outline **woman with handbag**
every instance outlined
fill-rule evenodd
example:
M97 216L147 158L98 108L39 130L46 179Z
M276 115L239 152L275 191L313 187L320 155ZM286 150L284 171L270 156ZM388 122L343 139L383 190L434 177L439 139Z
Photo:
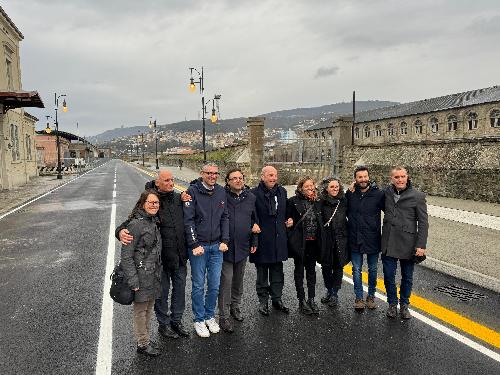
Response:
M299 302L299 308L300 312L306 315L319 314L319 309L314 300L315 296L316 276L316 262L320 254L321 240L320 236L321 228L321 221L319 204L314 180L306 176L299 180L297 186L296 195L288 199L287 206L287 218L292 218L294 225L288 229L288 245L289 257L294 258L294 278L297 295ZM307 302L305 301L304 282L304 270L305 270L308 294Z
M122 245L121 258L122 268L129 286L135 291L133 304L134 330L137 342L137 352L149 356L159 356L159 350L151 344L149 331L150 325L150 320L155 300L161 293L160 273L161 269L161 235L157 225L158 219L156 215L159 209L159 195L153 190L146 190L141 195L129 217L130 221L127 228L133 239L129 245Z
M348 238L346 213L347 209L347 203L342 186L339 180L333 177L329 177L322 181L320 199L321 214L323 226L320 262L322 266L322 274L327 291L321 302L331 307L338 305L338 291L340 290L343 276L343 268L349 261Z

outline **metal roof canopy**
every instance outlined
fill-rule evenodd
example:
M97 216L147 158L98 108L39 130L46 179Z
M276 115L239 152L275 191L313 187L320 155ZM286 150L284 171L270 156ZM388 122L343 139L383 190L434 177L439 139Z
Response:
M0 92L0 104L3 104L3 113L5 114L8 110L16 108L25 107L32 107L45 108L43 103L37 91L9 91L7 92Z
M68 132L60 131L59 132L59 136L66 139L70 141L75 140L76 140L89 145L95 148L97 148L97 147L84 138L81 137ZM53 136L57 135L58 132L54 129L49 133L47 133L43 130L36 131L35 133L41 135L48 135Z

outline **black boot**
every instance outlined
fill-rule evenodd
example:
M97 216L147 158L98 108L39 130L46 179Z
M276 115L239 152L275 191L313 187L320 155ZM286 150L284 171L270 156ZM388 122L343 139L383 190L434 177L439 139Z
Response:
M139 354L143 354L151 357L155 357L159 355L160 355L160 351L156 348L150 344L146 345L148 346L137 346L137 351Z
M268 302L266 301L264 302L260 302L258 310L260 314L264 315L262 316L267 316L269 315L269 311Z
M305 315L312 315L313 313L313 312L308 304L303 300L299 300L299 309L300 313L304 314Z
M309 306L312 312L312 314L319 315L319 309L316 303L313 298L309 298L311 299L308 299L307 303Z

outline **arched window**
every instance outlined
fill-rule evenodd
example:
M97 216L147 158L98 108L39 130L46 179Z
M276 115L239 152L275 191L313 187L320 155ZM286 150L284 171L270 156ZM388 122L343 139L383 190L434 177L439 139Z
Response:
M434 117L429 120L429 125L432 133L436 133L440 130L439 129L438 119Z
M318 138L318 133L314 133L314 137L317 138Z
M491 127L500 127L500 110L496 110L496 109L490 112L490 121Z
M478 117L476 113L474 112L470 112L467 117L468 127L469 130L473 130L477 129L478 121Z
M382 136L383 132L380 125L377 125L375 131L375 136L378 137Z
M364 129L364 138L369 138L370 136L370 127L368 126L367 125Z
M328 134L331 138L332 134L332 130L329 130L328 133Z
M447 120L448 124L448 131L456 131L458 127L458 121L456 116L454 115L450 115Z
M423 126L421 121L420 120L416 120L415 123L415 134L420 135L418 134L422 134Z
M407 135L408 131L406 122L402 121L404 122L401 122L400 127L400 134L403 135Z
M325 135L324 131L321 133L323 139L324 137L325 139Z
M388 136L394 136L394 125L391 123L389 123L387 127L387 132Z
M354 135L356 139L359 139L360 137L360 132L358 127L355 127L354 130Z

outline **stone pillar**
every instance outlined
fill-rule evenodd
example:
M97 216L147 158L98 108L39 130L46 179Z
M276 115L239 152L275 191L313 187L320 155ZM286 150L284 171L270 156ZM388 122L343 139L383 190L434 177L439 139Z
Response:
M343 165L343 150L344 146L351 146L352 140L352 136L353 120L352 116L343 116L337 118L333 120L332 131L333 144L332 147L332 158L333 166L332 171L333 175L339 176L341 174Z
M265 117L249 117L247 120L247 126L249 133L249 143L248 147L249 153L249 163L250 175L247 176L246 183L251 186L255 186L259 182L264 160L264 150L263 146L264 132L264 125Z

